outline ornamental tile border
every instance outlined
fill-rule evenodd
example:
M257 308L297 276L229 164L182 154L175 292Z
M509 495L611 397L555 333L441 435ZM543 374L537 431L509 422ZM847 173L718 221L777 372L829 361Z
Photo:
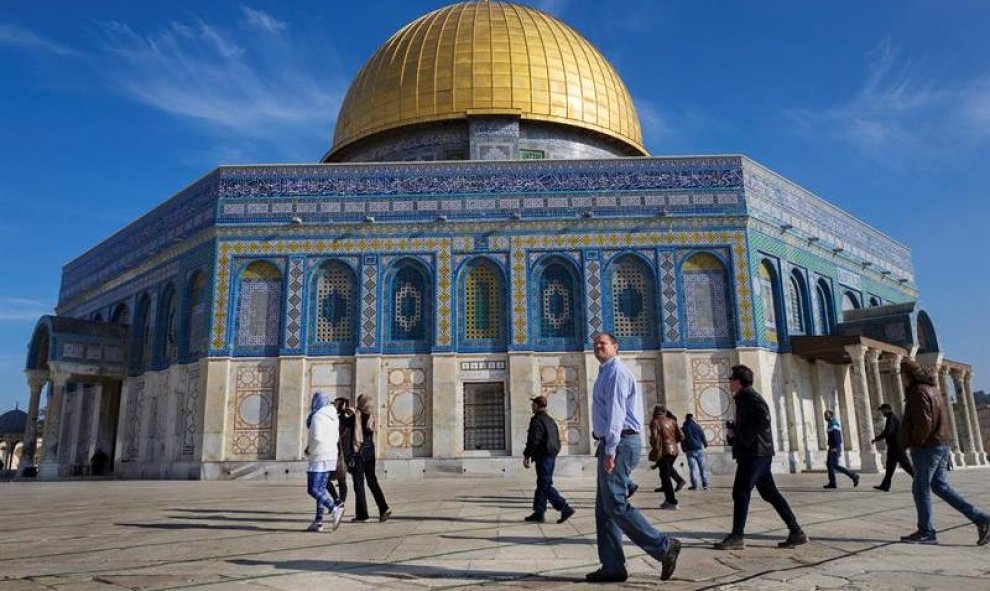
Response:
M745 231L726 231L611 233L514 237L512 246L513 342L520 346L527 342L527 279L526 250L540 249L562 251L573 248L627 247L635 249L648 246L729 244L732 251L741 340L754 340L753 314ZM213 350L222 351L227 345L227 319L231 282L231 257L236 256L271 256L272 251L283 254L327 254L360 252L365 251L406 253L434 249L437 253L437 286L436 303L438 312L436 343L438 347L451 347L451 240L438 238L348 238L338 240L324 239L280 240L264 243L251 241L222 242L217 250L216 275L214 306L215 314L211 340ZM369 314L374 308L374 300L368 302L369 293L362 289L362 346L371 347L377 339L368 335ZM369 277L366 271L362 273L362 283L367 288Z

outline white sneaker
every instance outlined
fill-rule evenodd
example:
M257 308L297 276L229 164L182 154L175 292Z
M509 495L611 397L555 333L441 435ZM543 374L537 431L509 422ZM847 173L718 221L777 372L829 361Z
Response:
M339 527L341 522L344 515L344 504L338 504L332 509L331 513L332 527L331 531L335 531Z
M324 528L324 525L322 521L314 521L307 527L306 531L311 532L322 532Z

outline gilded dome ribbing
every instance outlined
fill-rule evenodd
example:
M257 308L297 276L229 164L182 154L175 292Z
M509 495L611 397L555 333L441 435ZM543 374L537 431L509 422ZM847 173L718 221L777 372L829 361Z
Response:
M360 139L385 131L413 124L464 118L468 115L518 115L524 120L545 121L583 128L610 136L644 155L639 120L628 91L614 69L595 47L566 24L534 8L504 2L465 2L447 6L420 17L395 33L366 63L347 92L337 120L332 153Z

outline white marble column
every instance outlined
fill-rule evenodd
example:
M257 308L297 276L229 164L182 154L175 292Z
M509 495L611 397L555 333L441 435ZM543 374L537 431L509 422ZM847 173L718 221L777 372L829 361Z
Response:
M943 365L938 369L939 382L939 386L951 428L951 436L952 440L950 446L952 454L953 460L956 466L961 466L965 465L963 456L961 452L959 433L954 410L949 394L951 386L949 371L948 366Z
M881 351L877 349L867 349L866 358L868 373L868 382L870 393L870 418L874 428L874 432L882 431L884 420L881 414L875 410L887 400L884 392L882 376L880 368L880 363Z
M22 474L25 469L37 465L35 456L37 441L37 425L41 393L49 379L48 370L26 370L30 394L29 403L23 438L23 445L22 454L18 471L18 475Z
M789 471L794 474L800 471L802 445L799 430L801 426L797 407L799 396L797 389L796 369L794 365L794 356L790 354L779 355L784 373L783 390L780 394L786 420L786 430L788 446L788 457Z
M988 459L985 449L979 418L976 407L972 389L972 371L971 369L964 372L962 379L962 387L964 400L969 410L969 415L971 423L977 462L980 465L986 465L990 464L990 459Z
M903 356L899 354L895 354L890 358L891 368L891 381L893 388L890 403L894 411L899 417L903 417L904 405L905 404L904 397L905 395L904 388L900 373L900 366L903 360Z
M50 375L51 379L51 397L46 409L44 433L42 439L42 447L43 451L41 461L39 465L39 479L53 480L58 477L58 449L61 430L61 419L63 403L69 375L64 373L52 371Z
M813 362L810 374L814 409L815 414L814 421L819 451L827 450L827 433L823 421L823 416L827 406L825 399L825 394L822 388L822 381L820 373L824 368L824 362L820 361Z
M857 420L857 431L860 450L861 472L878 472L881 465L880 455L875 451L872 442L875 435L867 376L866 357L868 348L861 345L851 345L845 347L851 359L851 378L855 412Z
M960 369L954 369L950 371L952 385L956 394L956 405L961 412L962 424L960 431L961 438L961 452L963 453L966 464L972 466L979 465L975 443L974 430L966 395L963 388L964 370Z

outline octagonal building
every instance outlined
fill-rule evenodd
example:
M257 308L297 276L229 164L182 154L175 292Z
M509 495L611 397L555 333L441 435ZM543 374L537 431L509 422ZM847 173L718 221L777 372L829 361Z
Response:
M954 461L964 465L986 465L972 393L970 366L944 357L931 319L919 306L909 248L743 155L650 157L645 150L635 106L617 71L595 47L563 22L528 6L499 2L463 2L438 9L406 25L387 40L358 73L342 104L331 146L319 163L218 167L64 267L56 315L40 318L29 347L26 367L31 399L24 442L35 441L39 407L46 407L41 449L25 445L23 465L36 462L44 479L93 474L98 452L110 457L104 470L125 478L287 478L304 471L305 417L314 390L353 399L364 392L377 401L379 469L393 477L512 472L520 468L532 396L545 395L562 435L561 472L592 474L591 391L599 366L590 349L597 331L614 333L644 392L644 416L662 401L680 418L691 412L709 435L709 463L717 472L731 469L722 428L734 411L726 377L732 364L748 364L773 411L777 471L822 469L827 455L822 410L834 408L845 430L846 461L867 471L879 466L872 409L886 401L900 411L904 397L893 369L906 356L938 369L953 417Z

